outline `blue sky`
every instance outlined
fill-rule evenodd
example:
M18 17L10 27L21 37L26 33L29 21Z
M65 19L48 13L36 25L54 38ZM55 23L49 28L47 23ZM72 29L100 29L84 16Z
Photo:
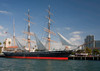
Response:
M27 20L27 16L25 16L25 13L27 13L27 10L30 9L30 14L33 18L30 20L36 24L31 24L31 31L36 33L37 35L40 39L44 36L45 32L43 31L43 27L47 27L47 24L48 20L44 17L48 15L48 12L47 14L46 9L48 9L48 5L52 6L51 7L51 11L53 14L53 16L51 16L51 19L56 22L54 23L53 24L52 22L51 27L54 32L59 32L65 37L72 42L78 44L82 44L84 42L84 38L88 35L95 35L95 39L98 40L100 40L100 6L100 0L0 0L0 39L1 43L5 38L9 37L4 33L6 31L12 34L13 32L13 27L12 22L13 24L13 17L15 20L15 26L16 36L18 37L22 37L23 35L22 31L24 31L26 26L27 26L27 22L23 19L26 18ZM54 40L58 40L58 36L57 38L53 38Z

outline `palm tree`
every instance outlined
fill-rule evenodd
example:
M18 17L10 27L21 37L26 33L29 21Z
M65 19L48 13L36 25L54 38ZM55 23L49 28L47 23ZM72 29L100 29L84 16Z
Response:
M2 51L2 47L0 47L0 54ZM2 44L0 41L0 46Z
M100 53L98 49L93 49L93 55L98 55Z
M4 50L6 50L6 42L5 41L3 42L4 46Z
M0 46L2 44L0 41Z
M11 41L8 42L10 46L11 42Z
M6 42L4 41L3 43L5 47L6 43Z
M0 54L2 51L2 47L0 47ZM0 41L0 46L2 44Z

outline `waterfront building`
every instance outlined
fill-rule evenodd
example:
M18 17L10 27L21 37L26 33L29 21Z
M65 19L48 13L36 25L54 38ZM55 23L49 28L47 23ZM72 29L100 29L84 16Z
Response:
M100 48L100 40L96 40L95 42L95 46L96 48Z
M100 40L96 40L94 39L94 35L90 35L86 36L86 37L84 41L84 45L85 47L94 48L100 49Z
M3 49L3 51L7 50L10 45L11 47L12 41L10 38L6 38L3 43L4 44Z
M5 42L4 46L7 47L11 46L11 44L12 40L10 38L6 38L5 41Z
M95 47L94 35L88 35L87 37L86 35L85 42L85 47L90 47L88 48Z

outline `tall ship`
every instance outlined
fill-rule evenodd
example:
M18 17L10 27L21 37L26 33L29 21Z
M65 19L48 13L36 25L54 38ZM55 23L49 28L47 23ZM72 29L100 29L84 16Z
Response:
M17 46L20 47L15 49L17 50L11 51L5 51L3 52L5 56L5 57L10 58L15 58L30 59L46 59L61 60L68 60L68 56L71 54L72 50L65 50L67 49L61 50L51 50L51 42L55 42L52 40L51 39L51 34L55 35L55 34L52 30L51 32L51 27L50 26L52 21L50 17L51 13L50 11L50 7L49 5L48 14L48 18L47 16L48 22L48 28L44 28L48 35L47 38L45 38L47 42L46 44L49 45L47 47L43 45L43 44L39 39L35 33L30 32L30 26L32 22L30 20L31 17L29 13L29 9L28 12L28 16L27 14L28 18L28 21L27 19L28 23L28 31L23 33L27 34L27 39L23 39L28 42L27 43L28 50L25 49L25 46L22 46L16 38L15 35L15 28L13 29L14 31L13 39L14 41L14 46L15 44L15 40L17 42ZM57 34L59 35L62 45L70 45L70 42L59 33ZM38 49L32 49L35 51L31 51L31 42L33 42L35 44L36 42L37 48ZM34 36L36 41L37 42L32 41L31 40L31 36Z

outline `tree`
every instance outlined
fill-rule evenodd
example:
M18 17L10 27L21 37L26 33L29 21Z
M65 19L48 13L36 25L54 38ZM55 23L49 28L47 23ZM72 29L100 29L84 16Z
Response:
M39 51L37 48L35 51Z
M6 43L4 40L3 44L5 45Z
M85 51L86 53L91 54L92 53L92 49L91 49L87 47L86 46Z
M0 41L0 46L2 44Z
M9 43L8 41L9 45L11 44L10 40Z
M6 42L5 41L3 42L4 46L4 50L6 50Z
M84 50L77 50L79 51L75 51L78 53L84 53Z
M74 51L70 54L75 55L75 51Z
M0 47L0 54L2 51L2 47ZM2 44L0 41L0 46Z
M93 55L96 55L100 53L98 49L93 49Z

